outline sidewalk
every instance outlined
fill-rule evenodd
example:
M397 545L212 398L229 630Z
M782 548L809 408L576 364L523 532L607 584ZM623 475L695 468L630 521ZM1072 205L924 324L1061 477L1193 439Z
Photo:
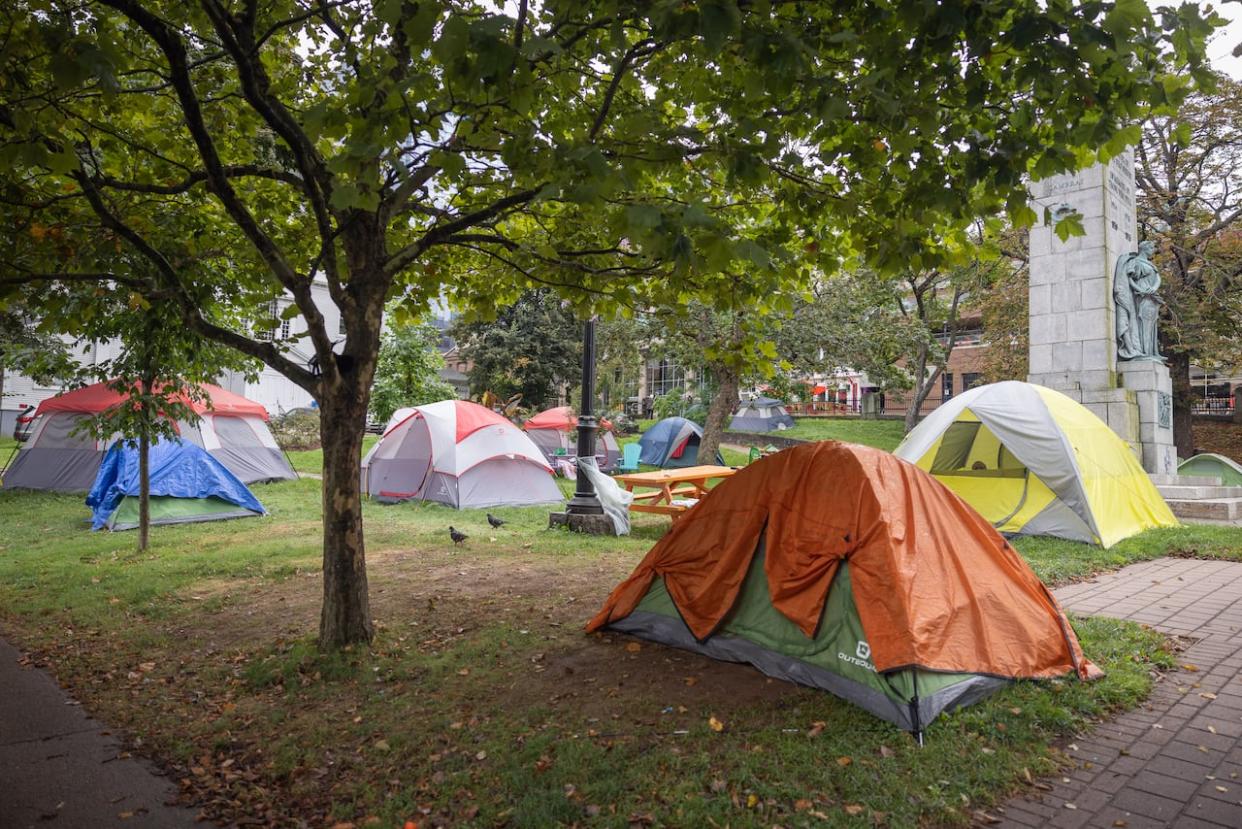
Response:
M167 805L176 795L175 787L146 764L134 758L122 758L123 745L104 725L89 718L43 671L19 665L20 652L0 638L0 828L13 829L68 827L204 827L195 821L195 811Z
M1242 828L1242 563L1163 558L1053 591L1067 611L1139 621L1162 631L1198 640L1177 657L1181 668L1160 680L1146 703L1072 742L1067 749L1076 767L1044 783L1052 788L1041 796L1013 798L1000 811L1003 827L1101 827L1211 829Z

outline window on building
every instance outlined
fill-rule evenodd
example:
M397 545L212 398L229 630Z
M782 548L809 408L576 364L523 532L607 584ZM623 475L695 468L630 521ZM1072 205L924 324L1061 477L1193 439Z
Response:
M685 384L685 378L683 368L671 360L662 359L647 364L647 383L648 393L655 398L683 388Z
M953 383L954 377L953 373L947 372L943 372L941 378L941 396L943 401L949 400L953 395Z
M279 327L279 339L286 340L290 338L291 334L291 321L288 319L281 319Z
M963 392L983 383L983 377L982 373L974 372L964 372L962 376L962 384Z
M343 314L341 314L338 319L338 335L343 336L347 335L346 324L344 319Z
M282 328L279 323L279 307L277 301L273 300L265 307L265 312L256 322L254 326L255 338L264 341L272 341L278 326Z

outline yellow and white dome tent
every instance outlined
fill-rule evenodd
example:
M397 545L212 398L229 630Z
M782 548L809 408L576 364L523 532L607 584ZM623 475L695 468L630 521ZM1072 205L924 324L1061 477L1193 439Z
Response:
M1010 381L975 387L943 404L908 434L894 454L933 474L1003 533L1054 536L1108 546L1151 527L1176 526L1178 522L1127 444L1088 409L1060 392L1034 384Z

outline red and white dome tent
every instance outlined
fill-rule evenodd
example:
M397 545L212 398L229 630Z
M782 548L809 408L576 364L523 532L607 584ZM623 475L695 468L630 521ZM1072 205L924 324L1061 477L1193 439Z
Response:
M577 432L578 418L570 406L562 406L543 411L527 420L523 427L527 434L540 449L550 464L559 458L574 459L577 452ZM601 418L596 436L596 450L597 466L604 471L611 471L622 457L620 447L612 431L612 424Z
M562 501L562 494L542 453L526 434L499 414L470 401L450 400L396 411L382 437L362 461L362 489L375 500L391 503L406 500L436 501L456 508L533 505Z
M30 437L21 447L3 477L3 487L48 490L66 492L87 491L92 487L104 455L116 438L98 440L77 428L81 422L107 409L126 404L129 396L100 382L44 400L37 409ZM207 400L183 400L200 418L195 424L179 420L175 427L183 440L202 447L245 484L297 478L267 425L268 415L263 405L211 384L200 386Z

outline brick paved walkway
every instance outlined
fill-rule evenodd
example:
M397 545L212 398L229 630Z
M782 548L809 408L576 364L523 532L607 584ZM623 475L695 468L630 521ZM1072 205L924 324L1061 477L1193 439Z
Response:
M1198 640L1177 658L1183 667L1157 683L1149 700L1142 706L1115 719L1074 741L1066 750L1077 766L1064 776L1045 781L1052 791L1010 800L1001 811L1005 827L1161 827L1242 829L1242 634L1242 564L1167 558L1123 568L1118 572L1054 591L1067 610L1083 614L1123 618L1146 623L1164 632Z

